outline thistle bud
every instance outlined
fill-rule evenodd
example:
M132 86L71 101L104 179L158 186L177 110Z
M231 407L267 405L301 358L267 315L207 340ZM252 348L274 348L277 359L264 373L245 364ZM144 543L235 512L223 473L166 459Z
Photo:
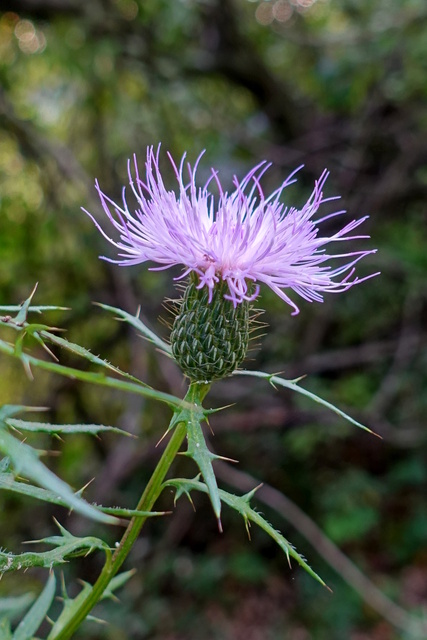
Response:
M250 304L247 300L234 306L232 301L223 297L228 291L228 285L222 281L213 288L211 300L209 302L209 290L206 286L198 289L195 282L191 281L185 290L183 298L178 302L178 312L174 321L170 338L173 355L184 373L193 381L204 381L209 382L223 378L231 374L244 360L248 348L249 338Z

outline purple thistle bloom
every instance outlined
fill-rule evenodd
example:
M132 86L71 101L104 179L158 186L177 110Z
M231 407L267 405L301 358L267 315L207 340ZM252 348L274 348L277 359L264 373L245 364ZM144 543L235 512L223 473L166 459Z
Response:
M147 151L145 182L140 177L135 155L134 160L135 180L128 160L129 185L140 207L132 214L127 205L124 187L121 207L102 192L97 180L95 184L105 212L120 236L119 242L111 239L89 212L85 211L105 238L119 250L118 259L101 258L122 266L139 264L149 260L163 266L150 268L156 270L165 269L180 264L185 266L181 278L194 271L200 280L197 288L208 287L211 300L214 287L221 280L228 284L228 293L224 297L232 301L235 307L244 301L254 300L259 292L259 283L264 283L293 308L293 315L299 313L299 309L283 290L292 289L305 300L323 302L323 292L339 293L377 274L370 275L363 278L353 277L356 263L376 250L354 251L332 255L324 252L326 244L370 237L348 235L366 220L368 216L349 222L332 236L320 236L319 224L346 211L341 210L313 220L321 204L338 198L324 198L322 190L329 174L326 169L316 182L312 193L303 208L286 207L280 200L283 190L295 181L294 177L300 166L267 198L260 187L260 179L271 165L263 162L254 167L240 182L234 177L233 182L235 189L232 193L224 192L216 171L212 169L210 178L202 188L197 188L195 182L196 172L202 153L193 167L187 163L189 182L184 181L184 155L178 168L168 152L179 185L179 194L166 190L159 168L159 147L156 154L151 146ZM219 190L218 204L208 188L213 179ZM340 260L339 266L333 267L326 264L330 260Z

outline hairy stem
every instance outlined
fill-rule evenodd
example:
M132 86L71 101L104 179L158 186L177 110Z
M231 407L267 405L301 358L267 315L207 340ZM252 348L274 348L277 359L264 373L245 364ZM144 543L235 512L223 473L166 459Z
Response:
M102 597L111 580L118 571L129 554L147 518L143 517L134 517L130 521L122 538L112 557L107 560L97 580L85 598L81 601L71 617L61 623L61 617L53 627L47 640L66 640L71 637ZM151 477L138 503L136 509L140 511L151 511L162 490L162 483L186 435L186 422L180 422L175 426L172 436ZM201 406L202 401L211 386L206 384L192 383L184 399L197 407Z

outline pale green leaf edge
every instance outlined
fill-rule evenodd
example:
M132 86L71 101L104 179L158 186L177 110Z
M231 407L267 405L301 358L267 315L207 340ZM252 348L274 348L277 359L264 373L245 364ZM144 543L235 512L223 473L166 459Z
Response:
M85 516L98 521L108 524L118 524L117 519L98 510L73 492L71 488L64 481L59 478L39 460L36 452L28 445L17 439L8 432L8 428L6 423L0 419L0 451L10 458L18 474L22 472L30 479L38 484L42 487L54 491L65 503L68 508L73 509Z
M22 595L13 597L4 597L0 598L0 616L5 615L12 616L16 613L28 608L35 599L35 595L32 593L27 593ZM0 636L1 639L1 633Z
M239 375L255 377L267 380L272 386L277 385L287 388L300 394L305 396L327 408L346 420L357 427L362 429L377 437L381 437L373 431L344 412L331 403L325 400L313 393L301 387L297 384L298 380L287 380L276 375L258 371L244 370L235 370L232 375Z
M172 351L171 346L160 338L143 323L139 318L139 309L136 316L130 314L119 308L100 303L93 303L103 309L117 314L119 318L125 321L132 326L143 335L146 339L152 343L168 356L172 357Z
M194 415L189 417L186 424L188 448L185 454L192 458L197 465L202 475L208 489L208 493L216 518L221 529L220 519L221 513L221 503L218 486L212 464L212 460L217 457L208 448L204 436L200 420Z
M279 532L260 514L249 505L249 500L252 496L253 492L243 496L235 496L219 488L219 495L221 500L226 504L241 514L244 519L246 526L250 521L255 523L269 535L279 546L284 551L290 565L290 557L296 560L299 565L312 577L323 586L330 590L323 580L308 564L304 557L298 553L290 542ZM205 484L197 480L191 480L179 478L165 481L164 487L171 486L177 490L177 497L179 497L184 493L188 494L192 490L200 491L209 494L209 490Z
M42 592L30 609L21 621L13 633L12 640L31 640L43 621L52 603L55 593L56 582L54 574L51 573L45 586Z
M49 433L55 435L80 434L97 435L98 433L111 432L132 437L136 437L131 434L119 428L104 425L90 424L54 424L32 421L26 421L19 419L10 418L5 421L9 426L18 431L21 431Z
M32 366L36 367L73 379L79 380L93 384L137 394L152 399L162 402L173 408L182 408L189 407L189 403L177 397L170 394L154 390L140 382L136 383L130 381L109 377L103 373L83 371L75 368L62 365L55 362L40 359L25 353L17 353L14 346L0 339L0 352L18 359L22 362L27 370Z
M14 474L10 472L0 472L0 490L6 490L39 500L49 503L64 507L68 507L67 502L59 497L54 491L35 486L25 482L16 481ZM121 518L144 517L155 517L165 515L165 512L159 512L153 511L147 512L119 507L106 507L99 505L92 505L103 512Z
M39 544L40 543L53 545L56 547L47 551L35 552L24 552L20 554L15 554L8 552L0 551L0 574L14 571L25 570L31 567L39 567L52 569L53 567L64 563L67 557L72 557L86 555L96 550L103 550L110 558L111 552L108 546L103 540L90 536L79 538L74 536L58 525L63 533L63 536L52 536L39 540L27 542L27 544Z

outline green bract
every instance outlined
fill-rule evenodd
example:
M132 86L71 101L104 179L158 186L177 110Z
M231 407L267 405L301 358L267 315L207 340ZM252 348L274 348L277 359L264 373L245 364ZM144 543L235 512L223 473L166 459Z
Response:
M223 378L231 374L244 360L249 345L250 303L245 301L235 307L232 301L224 298L224 294L229 290L225 282L218 283L211 293L212 297L209 302L209 290L205 287L198 289L194 282L190 282L179 305L178 313L175 319L170 337L173 355L183 371L194 382L209 382Z

